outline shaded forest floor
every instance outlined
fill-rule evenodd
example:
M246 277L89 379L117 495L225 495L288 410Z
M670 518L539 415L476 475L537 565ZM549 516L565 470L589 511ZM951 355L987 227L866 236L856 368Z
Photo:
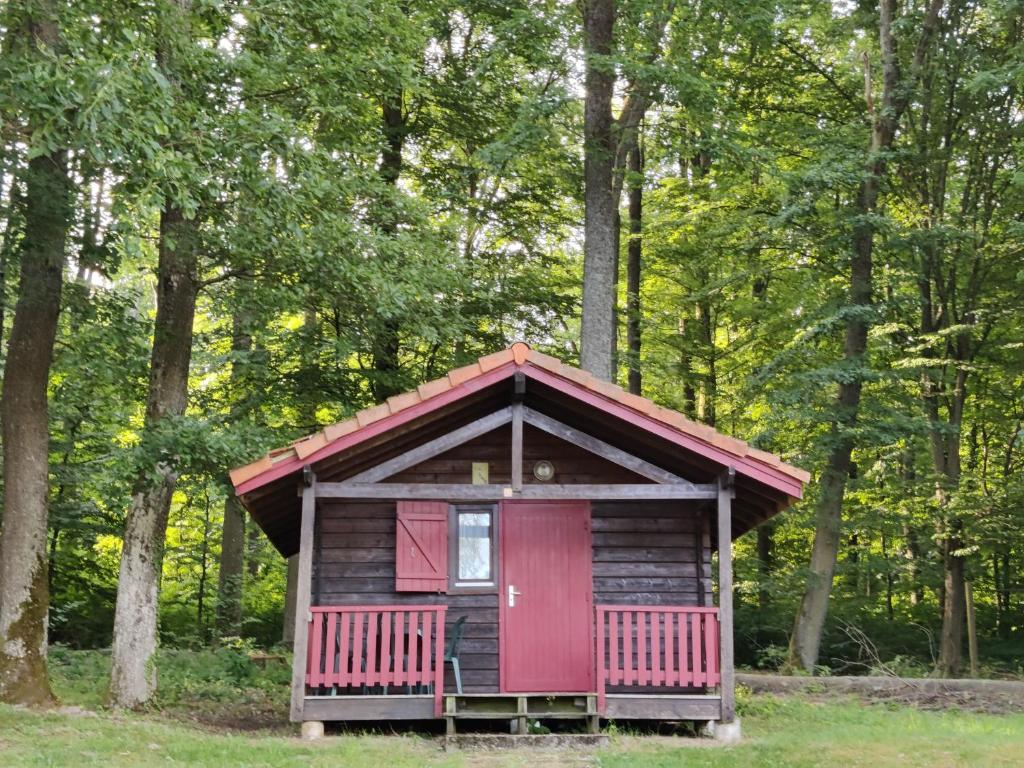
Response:
M927 710L959 710L991 714L1024 713L1024 681L972 679L903 678L891 676L858 676L806 677L748 673L737 675L737 682L759 694L791 695L799 694L816 701L828 701L853 697L871 703L891 705L904 705Z
M106 712L101 705L108 657L98 652L57 651L54 660L54 686L65 709L42 714L0 706L0 755L5 766L79 765L113 767L163 763L200 766L379 766L532 766L640 766L814 766L842 764L848 766L1018 766L1024 751L1024 714L994 715L959 710L929 711L894 703L869 703L846 695L825 697L812 691L781 695L741 692L740 707L745 739L741 746L725 748L711 741L684 736L667 736L611 726L611 747L591 752L444 753L430 731L336 734L316 743L301 742L285 719L288 670L284 663L271 662L264 668L251 663L243 653L166 651L160 657L161 694L150 711L129 714Z

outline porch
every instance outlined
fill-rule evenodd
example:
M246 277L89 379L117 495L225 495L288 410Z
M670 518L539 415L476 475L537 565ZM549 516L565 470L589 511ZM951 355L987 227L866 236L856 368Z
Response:
M594 659L594 690L517 692L459 693L444 687L445 655L457 655L459 650L445 643L445 605L314 606L310 610L302 711L304 720L343 721L445 719L448 733L455 733L457 720L515 720L518 733L525 733L528 720L584 720L592 732L598 730L600 719L715 720L722 719L719 616L716 607L595 605L591 637L595 647L581 650L581 654Z

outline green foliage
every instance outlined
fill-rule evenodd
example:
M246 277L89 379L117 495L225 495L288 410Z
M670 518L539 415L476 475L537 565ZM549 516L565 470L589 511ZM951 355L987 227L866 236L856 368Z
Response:
M572 3L447 0L425 3L324 0L262 4L194 2L187 30L165 28L162 4L57 3L64 47L43 60L12 44L0 51L0 274L0 303L13 306L24 217L21 185L27 160L57 146L70 149L76 194L64 306L51 377L51 637L73 649L109 646L123 524L133 483L165 458L179 471L163 564L159 623L165 645L198 648L225 642L214 629L227 470L373 403L377 393L406 389L518 339L574 361L581 284L582 142L578 7ZM621 0L613 61L623 87L652 95L640 133L645 158L640 362L646 395L819 474L834 441L851 433L857 443L844 506L844 530L822 660L831 671L864 672L884 666L915 674L932 663L943 587L939 542L960 525L987 673L1020 675L1024 612L1018 585L1024 569L1024 360L1020 87L1024 65L1020 8L1011 2L948 2L924 90L904 117L876 214L875 305L851 308L846 293L856 196L868 155L865 66L879 91L876 5L822 2L672 3ZM158 210L170 198L199 224L200 280L187 412L143 435L153 321ZM737 651L741 663L771 670L781 662L805 576L818 488L815 483L771 531L771 558L762 562L753 533L736 545ZM286 568L279 554L258 533L246 537L243 622L230 633L261 648L279 643ZM843 362L843 322L859 311L873 322L866 359ZM866 382L857 422L841 427L833 404L836 384L857 378ZM402 152L397 181L384 171L385 106L398 103ZM3 29L20 28L26 4L4 6ZM940 472L936 455L960 455L959 475ZM917 24L923 2L902 6L900 24ZM394 365L380 365L380 347L394 341ZM174 58L176 76L157 64L162 51ZM921 325L930 290L933 323ZM914 49L899 47L904 70Z

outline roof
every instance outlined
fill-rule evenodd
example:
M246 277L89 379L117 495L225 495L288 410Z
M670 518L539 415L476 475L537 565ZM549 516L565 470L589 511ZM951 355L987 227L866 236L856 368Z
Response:
M751 447L746 443L625 390L519 342L509 348L482 357L472 364L451 371L446 375L359 412L352 417L269 453L257 460L231 470L231 479L237 493L243 496L332 455L348 449L507 378L520 371L530 378L603 410L635 426L690 450L698 452L724 466L734 466L738 476L746 476L765 484L791 498L799 498L810 475L803 469L786 463L774 454Z

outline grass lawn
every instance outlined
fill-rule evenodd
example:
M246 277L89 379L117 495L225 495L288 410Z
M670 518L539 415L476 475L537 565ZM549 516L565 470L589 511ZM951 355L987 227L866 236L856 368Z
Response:
M108 768L148 765L237 766L386 766L393 768L408 766L602 766L657 767L680 766L828 766L884 768L888 766L1024 766L1024 715L1001 716L956 712L934 712L844 700L817 701L806 697L742 696L741 705L745 743L727 749L709 741L682 737L646 736L614 727L609 749L589 753L541 752L444 754L432 737L421 735L335 735L313 744L300 741L277 714L268 721L268 708L283 707L280 673L234 669L230 659L198 656L173 660L190 671L169 675L163 698L151 712L118 715L98 708L105 664L101 655L77 655L55 659L55 686L64 702L84 707L83 713L37 713L0 706L0 766L101 766ZM230 725L237 720L246 730Z

